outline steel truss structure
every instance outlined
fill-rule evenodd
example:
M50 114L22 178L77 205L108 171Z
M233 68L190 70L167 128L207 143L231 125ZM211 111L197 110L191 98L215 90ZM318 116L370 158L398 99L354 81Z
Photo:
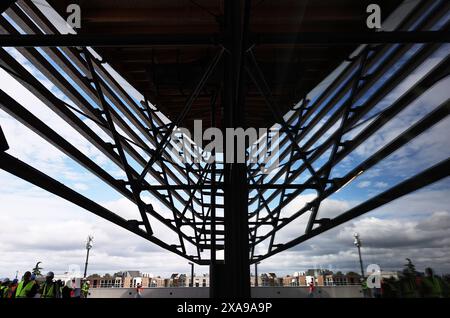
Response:
M321 203L359 176L447 117L450 110L448 99L364 160L339 177L332 170L428 90L448 76L450 63L448 55L388 106L380 108L379 104L422 64L450 40L448 21L435 28L449 13L449 1L425 1L414 7L393 32L345 33L254 34L248 30L252 11L251 0L225 1L222 34L207 36L128 36L62 35L31 1L2 1L0 23L0 66L123 171L125 178L119 180L61 136L49 123L45 123L0 88L0 108L75 161L121 195L134 203L139 211L140 219L125 219L67 186L9 154L7 141L15 136L4 136L0 129L0 168L85 209L197 264L211 266L211 296L250 296L249 266L294 246L402 196L449 176L450 172L450 158L422 171L343 213L333 218L320 217ZM279 150L279 168L268 176L260 173L261 163L209 163L176 161L168 148L177 141L171 139L172 132L183 123L205 86L215 76L222 76L221 85L210 96L210 103L205 111L210 113L212 127L222 118L222 127L234 128L247 126L242 111L249 82L256 88L280 129ZM215 54L188 95L176 119L168 121L146 96L139 102L121 85L93 49L97 47L134 46L181 46L213 46ZM254 48L263 45L325 45L348 45L356 48L317 97L310 101L307 95L285 114L280 112L279 102L273 95L268 79L256 57ZM8 47L13 47L60 90L70 102L60 99L14 57ZM298 237L286 242L277 242L277 233L300 217L306 217L305 228L298 228ZM160 239L155 231L154 221L177 234L178 242L172 245ZM288 213L286 208L303 193L314 193L314 199ZM159 211L144 199L147 194L158 200L167 211ZM399 67L390 77L384 77L393 67ZM103 138L87 121L110 138ZM416 47L414 54L406 54Z

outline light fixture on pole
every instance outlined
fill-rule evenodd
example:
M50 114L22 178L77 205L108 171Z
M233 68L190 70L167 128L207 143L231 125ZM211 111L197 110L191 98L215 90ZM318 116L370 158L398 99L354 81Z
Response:
M85 266L84 271L84 276L82 277L86 278L87 274L87 270L89 255L90 250L92 247L93 236L89 235L87 241L86 246L86 250L87 250Z
M189 285L189 287L194 287L194 263L190 262L187 264L191 265L191 281Z
M359 257L360 267L362 278L363 281L365 279L365 275L364 272L362 259L361 255L361 251L360 249L362 244L361 243L360 236L359 238L359 233L355 232L353 235L355 239L354 242L354 243L358 250Z

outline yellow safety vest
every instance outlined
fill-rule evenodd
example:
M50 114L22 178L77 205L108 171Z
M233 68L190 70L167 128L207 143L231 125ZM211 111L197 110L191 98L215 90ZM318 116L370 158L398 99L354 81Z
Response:
M21 281L18 285L16 291L16 298L27 298L29 293L33 287L35 283L34 281L29 281L24 287L24 281Z
M53 283L51 284L49 288L49 284L47 282L45 283L44 284L43 291L41 297L42 298L55 298L56 296L56 292L55 285L57 284Z
M424 286L425 284L428 288L427 296L426 294L425 297L441 297L442 295L442 288L440 283L438 279L434 277L427 277L423 279Z
M7 294L9 289L7 286L1 286L0 288L0 292L2 292L2 298L7 298Z

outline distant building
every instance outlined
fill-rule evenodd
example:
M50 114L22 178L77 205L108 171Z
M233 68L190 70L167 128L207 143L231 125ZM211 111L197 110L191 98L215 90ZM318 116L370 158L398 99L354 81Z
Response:
M150 278L149 283L149 285L147 286L144 285L143 287L157 288L166 287L165 284L165 279L159 276L157 277Z
M315 286L328 286L351 285L355 285L360 284L360 276L356 273L351 272L344 274L340 272L334 273L332 271L326 270L311 269L304 272L297 272L292 275L286 275L283 279L283 286L287 286L296 287L296 286L303 287L309 286L309 285L312 280Z
M286 275L288 276L283 277L283 286L298 286L298 277L293 277L295 276Z
M256 278L254 275L251 275L250 280L250 284L253 288L255 286ZM262 284L263 284L261 275L259 275L258 278L258 286L262 286Z
M283 286L283 278L278 278L275 273L263 273L261 276L261 284L260 286L264 287Z
M87 278L90 282L92 288L133 288L140 284L142 286L147 288L150 284L150 279L153 275L146 273L142 273L139 271L127 271L123 272L119 272L112 275L106 274L103 276L96 275L92 275Z
M92 288L135 288L139 285L144 288L182 287L189 287L191 277L185 274L174 273L168 278L164 278L146 273L142 273L139 271L125 271L123 272L119 272L112 275L107 274L102 276L96 274L92 275L87 278L90 282ZM205 274L198 276L194 276L194 287L209 287L210 281L209 275Z
M332 286L359 285L361 282L361 276L354 272L349 272L345 274L339 271L335 273L329 270L313 269L309 269L304 272L296 272L291 275L286 275L282 277L277 277L276 273L271 272L267 273L263 273L257 277L251 274L250 281L251 286L255 286L256 279L258 279L258 287L307 287L312 280L315 286ZM190 286L191 276L183 273L173 273L169 278L165 278L147 273L132 270L130 271L119 272L112 275L107 274L103 276L94 274L88 277L91 283L91 288L136 288L139 284L144 288L151 288L176 287L182 288ZM206 274L194 276L193 288L209 287L210 283L210 277ZM392 277L398 279L400 274L397 272L385 272L381 273L382 278L388 278Z
M205 274L201 276L195 276L194 279L194 283L193 287L209 287L209 275Z
M189 285L189 280L186 274L173 273L171 276L168 280L166 279L165 287L188 287Z

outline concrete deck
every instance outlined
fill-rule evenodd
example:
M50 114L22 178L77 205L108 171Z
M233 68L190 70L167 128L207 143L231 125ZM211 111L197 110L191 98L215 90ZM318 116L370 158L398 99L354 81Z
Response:
M187 288L144 288L142 294L142 298L208 298L209 292L209 288L205 287ZM251 292L253 298L308 298L308 287L252 287ZM314 298L363 298L361 286L327 286L325 287L316 287ZM136 298L136 288L96 288L90 290L89 298Z

